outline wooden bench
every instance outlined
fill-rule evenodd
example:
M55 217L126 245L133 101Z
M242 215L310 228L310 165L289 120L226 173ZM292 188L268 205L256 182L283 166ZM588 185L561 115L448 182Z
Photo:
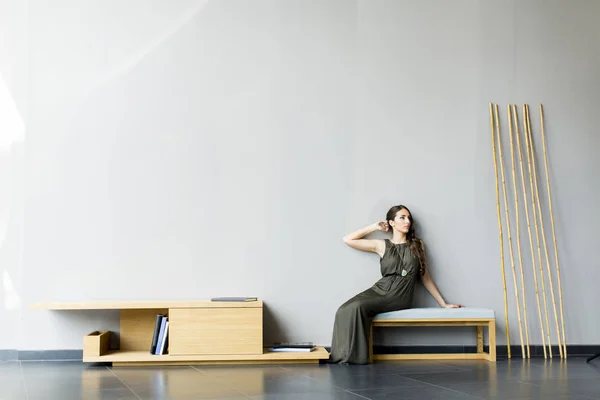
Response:
M369 356L370 362L377 360L407 360L430 359L484 359L492 362L496 362L496 341L495 314L493 310L480 308L454 308L450 309L440 308L414 308L377 314L371 322L369 341ZM453 353L431 354L373 354L373 328L378 327L401 327L404 326L422 327L429 326L471 326L476 327L477 353ZM483 328L488 327L489 345L489 351L484 353L483 336Z

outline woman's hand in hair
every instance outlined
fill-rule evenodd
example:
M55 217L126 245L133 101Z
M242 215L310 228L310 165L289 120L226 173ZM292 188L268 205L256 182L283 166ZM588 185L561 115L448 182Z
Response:
M376 223L373 225L377 228L375 229L386 232L389 230L389 225L387 221L380 221Z

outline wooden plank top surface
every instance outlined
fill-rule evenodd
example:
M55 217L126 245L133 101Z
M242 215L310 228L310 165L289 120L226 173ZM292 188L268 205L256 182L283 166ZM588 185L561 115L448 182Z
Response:
M153 362L176 361L250 361L271 360L275 361L288 360L312 360L325 359L329 358L329 354L324 347L318 346L313 351L307 352L272 352L265 349L263 354L225 354L203 355L155 355L151 354L147 351L126 351L112 350L101 356L94 356L84 357L83 362Z
M260 308L264 306L262 300L250 301L213 301L207 300L185 301L169 301L157 300L155 301L90 301L68 302L59 302L55 301L34 303L28 307L31 309L59 310L107 310L112 309L116 310L127 309L155 309L178 308Z

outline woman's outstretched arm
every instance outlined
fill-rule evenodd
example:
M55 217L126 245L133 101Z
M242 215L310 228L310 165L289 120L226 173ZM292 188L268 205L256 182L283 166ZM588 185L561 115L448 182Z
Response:
M364 251L368 251L376 253L383 257L385 249L385 245L383 241L378 239L361 239L365 236L377 230L386 231L390 228L386 221L381 221L357 230L343 237L344 243L353 248Z
M457 304L450 304L446 303L436 286L431 277L429 273L428 268L425 268L425 272L422 278L422 283L426 289L438 303L441 307L448 308L460 308L464 306ZM424 254L425 252L425 247L423 241L420 242Z
M423 284L426 289L438 303L441 307L448 308L460 308L463 306L459 304L449 304L445 302L445 301L439 292L429 273L426 268L425 273L422 277Z

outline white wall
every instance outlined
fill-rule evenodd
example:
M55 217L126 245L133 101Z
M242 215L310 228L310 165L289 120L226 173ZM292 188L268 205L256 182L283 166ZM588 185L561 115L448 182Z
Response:
M24 204L24 150L27 85L27 3L10 0L0 0L0 7L0 327L0 349L16 349L18 345L22 302L23 283L21 277L23 269L22 256L23 252Z
M268 307L266 340L300 340L329 345L335 309L346 299L373 284L379 276L377 256L359 253L344 246L340 238L348 232L383 218L390 205L402 203L411 207L429 251L432 274L447 301L496 310L500 343L504 343L504 306L499 260L495 189L487 103L508 103L545 104L551 176L569 344L599 344L599 321L593 319L600 273L594 252L598 196L595 118L599 104L600 50L596 40L600 32L595 20L600 4L592 1L554 2L430 1L141 1L47 2L28 0L25 49L28 78L15 81L27 96L23 265L13 256L8 268L22 276L18 293L23 299L18 349L81 349L81 335L98 328L117 329L116 313L55 313L25 309L36 301L122 299L202 299L223 295L249 295L262 297ZM380 343L472 343L472 338L450 331L444 336L420 333L379 335ZM541 343L533 296L528 301L531 343ZM517 314L510 308L512 343L518 342ZM434 301L419 289L416 305L435 305Z

